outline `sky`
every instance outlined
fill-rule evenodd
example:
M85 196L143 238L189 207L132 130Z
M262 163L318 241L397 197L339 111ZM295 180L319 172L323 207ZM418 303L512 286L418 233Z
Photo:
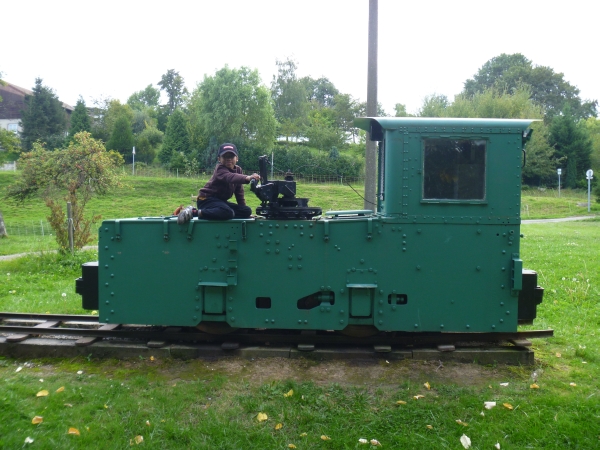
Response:
M297 63L297 76L326 77L342 92L366 102L369 0L198 0L192 1L82 0L20 0L18 9L24 13L9 17L2 14L0 64L3 80L31 90L38 77L64 102L74 106L80 95L90 107L95 99L112 98L125 102L130 95L158 82L169 69L177 70L191 92L201 80L225 66L256 68L268 88L277 70L276 60L294 59ZM378 67L378 100L388 114L393 115L395 103L403 103L410 113L417 113L427 95L442 94L452 100L485 62L503 53L521 53L535 65L548 66L578 88L582 99L600 99L600 60L595 50L598 45L598 13L592 0L572 0L559 6L546 0L505 0L501 2L458 0L436 1L379 0Z

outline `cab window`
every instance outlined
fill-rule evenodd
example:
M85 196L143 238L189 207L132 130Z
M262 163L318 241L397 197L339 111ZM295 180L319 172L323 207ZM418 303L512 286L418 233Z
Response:
M487 141L483 140L453 139L424 139L423 170L423 200L477 200L481 201L485 200L485 177L486 147Z

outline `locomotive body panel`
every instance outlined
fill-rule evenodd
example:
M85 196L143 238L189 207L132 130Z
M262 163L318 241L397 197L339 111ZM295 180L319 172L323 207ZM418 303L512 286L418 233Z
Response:
M165 219L135 219L118 221L121 232L119 240L111 231L116 227L114 221L104 221L99 264L100 321L107 322L194 326L203 321L228 322L232 327L253 328L326 329L340 330L349 325L373 325L382 330L427 331L515 331L517 299L511 287L512 256L519 250L510 240L518 228L501 225L478 226L386 223L377 218L304 221L236 221L222 222L194 221L190 240L187 226L180 226L168 219L170 239L164 240Z

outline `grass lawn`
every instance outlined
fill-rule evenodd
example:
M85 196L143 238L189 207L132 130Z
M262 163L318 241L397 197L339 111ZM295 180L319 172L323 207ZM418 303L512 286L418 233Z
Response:
M536 269L546 293L532 329L554 328L555 338L534 340L535 367L404 361L322 362L270 359L247 361L236 357L214 361L177 361L154 358L124 361L77 358L73 360L50 359L30 361L0 358L0 448L100 448L211 449L335 449L376 448L369 443L363 444L358 439L377 439L383 448L462 449L460 439L464 434L471 440L473 449L525 449L599 448L600 439L600 220L578 222L523 225L522 256L526 267ZM79 263L96 259L95 250L66 256L47 252L0 263L0 310L83 314L80 297L74 293L74 279L80 274ZM162 198L162 181L142 178L128 194L98 203L112 217L165 214L196 191L198 181L174 180L171 188L164 188L172 197ZM310 186L311 203L329 209L362 208L362 200L350 200L349 188ZM4 214L23 215L22 210L2 206ZM43 210L29 205L29 211L43 217ZM494 408L486 409L483 402L497 402ZM25 247L25 240L15 250Z

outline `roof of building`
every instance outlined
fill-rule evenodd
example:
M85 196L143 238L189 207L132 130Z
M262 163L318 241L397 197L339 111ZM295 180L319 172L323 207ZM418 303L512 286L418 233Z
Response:
M0 119L20 119L23 111L25 108L25 96L30 96L34 94L31 90L20 87L8 82L4 81L0 86L0 97L2 97L2 101L0 101ZM71 113L75 108L61 101L63 107L67 113Z

